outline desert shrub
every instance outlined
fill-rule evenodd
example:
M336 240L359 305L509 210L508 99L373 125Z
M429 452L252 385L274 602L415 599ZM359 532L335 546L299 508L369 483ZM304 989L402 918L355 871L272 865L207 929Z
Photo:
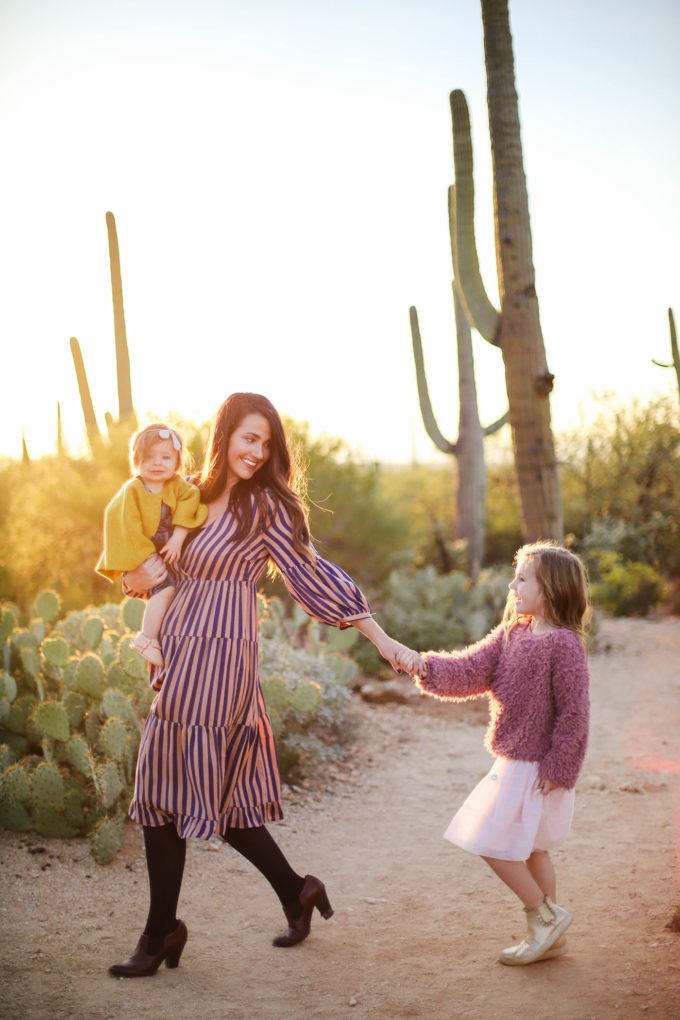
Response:
M601 606L617 616L645 616L651 610L662 604L668 592L668 584L654 567L649 564L636 561L627 561L617 551L593 551L587 559L591 573L591 595L593 602Z
M451 648L477 641L499 621L507 595L507 585L511 575L511 571L483 570L474 585L460 570L442 576L432 565L422 569L410 572L402 570L393 572L383 592L383 600L376 613L382 627L396 639L417 650ZM353 657L366 669L376 669L383 662L372 647L364 643L353 650Z

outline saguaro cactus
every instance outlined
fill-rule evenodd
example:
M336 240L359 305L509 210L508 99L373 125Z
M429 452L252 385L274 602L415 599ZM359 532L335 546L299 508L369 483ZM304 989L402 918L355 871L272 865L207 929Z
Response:
M90 449L94 449L100 438L100 433L95 414L81 350L77 339L73 337L69 340L78 384L79 392Z
M507 421L507 413L487 428L481 426L479 417L470 326L463 310L457 283L458 279L455 216L455 187L450 187L448 204L453 272L452 288L456 329L458 366L459 412L458 439L454 442L448 441L441 432L434 416L428 390L417 311L413 306L409 312L420 407L425 427L431 439L442 452L456 456L458 465L456 536L466 541L466 571L471 578L476 579L483 562L486 536L486 472L483 443L484 437L497 431Z
M107 411L105 418L109 434L120 423L134 428L135 416L132 401L130 364L125 325L119 250L115 220L112 212L106 212L106 221L109 247L112 291L119 409L118 423ZM89 443L92 450L101 437L95 414L81 351L78 342L75 338L71 338L71 348Z
M671 351L672 359L671 363L662 363L653 358L652 362L659 367L668 368L674 368L675 370L679 393L680 393L680 355L678 347L677 335L672 308L668 308L668 314L670 334Z
M550 537L561 539L563 530L560 488L550 420L549 396L554 379L548 370L536 296L526 180L524 173L511 35L507 0L482 0L488 107L492 155L496 246L500 310L495 309L487 296L480 276L474 238L474 187L472 179L472 153L467 106L463 93L457 89L451 95L456 183L456 215L460 289L465 311L472 326L487 340L502 349L524 532L527 540Z
M131 387L129 354L127 342L124 312L119 248L114 214L107 211L106 216L110 260L117 372L119 407L119 422L123 423L134 416Z

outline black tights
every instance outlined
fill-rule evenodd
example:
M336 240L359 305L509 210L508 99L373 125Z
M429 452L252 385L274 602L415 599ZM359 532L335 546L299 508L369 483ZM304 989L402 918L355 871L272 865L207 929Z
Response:
M150 908L144 933L150 937L149 952L160 952L165 936L177 928L176 912L182 881L185 861L186 841L179 836L173 823L157 827L143 826L150 895ZM305 880L294 872L278 845L264 825L253 828L228 828L222 838L254 865L270 883L283 906L295 917L300 911L298 897Z

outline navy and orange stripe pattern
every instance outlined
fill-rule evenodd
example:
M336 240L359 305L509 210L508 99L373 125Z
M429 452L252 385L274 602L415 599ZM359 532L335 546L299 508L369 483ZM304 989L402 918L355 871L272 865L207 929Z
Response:
M151 681L157 693L147 719L139 751L134 797L129 809L132 819L147 826L174 823L180 836L206 839L231 827L251 827L282 818L278 764L274 738L258 678L258 626L256 584L270 557L276 563L291 595L315 620L337 626L370 615L370 608L359 588L339 567L319 557L312 564L293 547L290 520L283 509L274 508L266 530L253 530L244 540L233 541L237 524L229 511L200 530L183 555L176 592L163 624L161 638L165 667L152 670Z

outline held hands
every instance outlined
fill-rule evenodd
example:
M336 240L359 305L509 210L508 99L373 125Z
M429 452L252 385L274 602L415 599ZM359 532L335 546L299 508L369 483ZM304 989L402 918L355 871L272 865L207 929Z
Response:
M381 655L389 662L396 673L406 672L411 675L425 676L427 672L426 665L417 652L390 638L379 649Z

